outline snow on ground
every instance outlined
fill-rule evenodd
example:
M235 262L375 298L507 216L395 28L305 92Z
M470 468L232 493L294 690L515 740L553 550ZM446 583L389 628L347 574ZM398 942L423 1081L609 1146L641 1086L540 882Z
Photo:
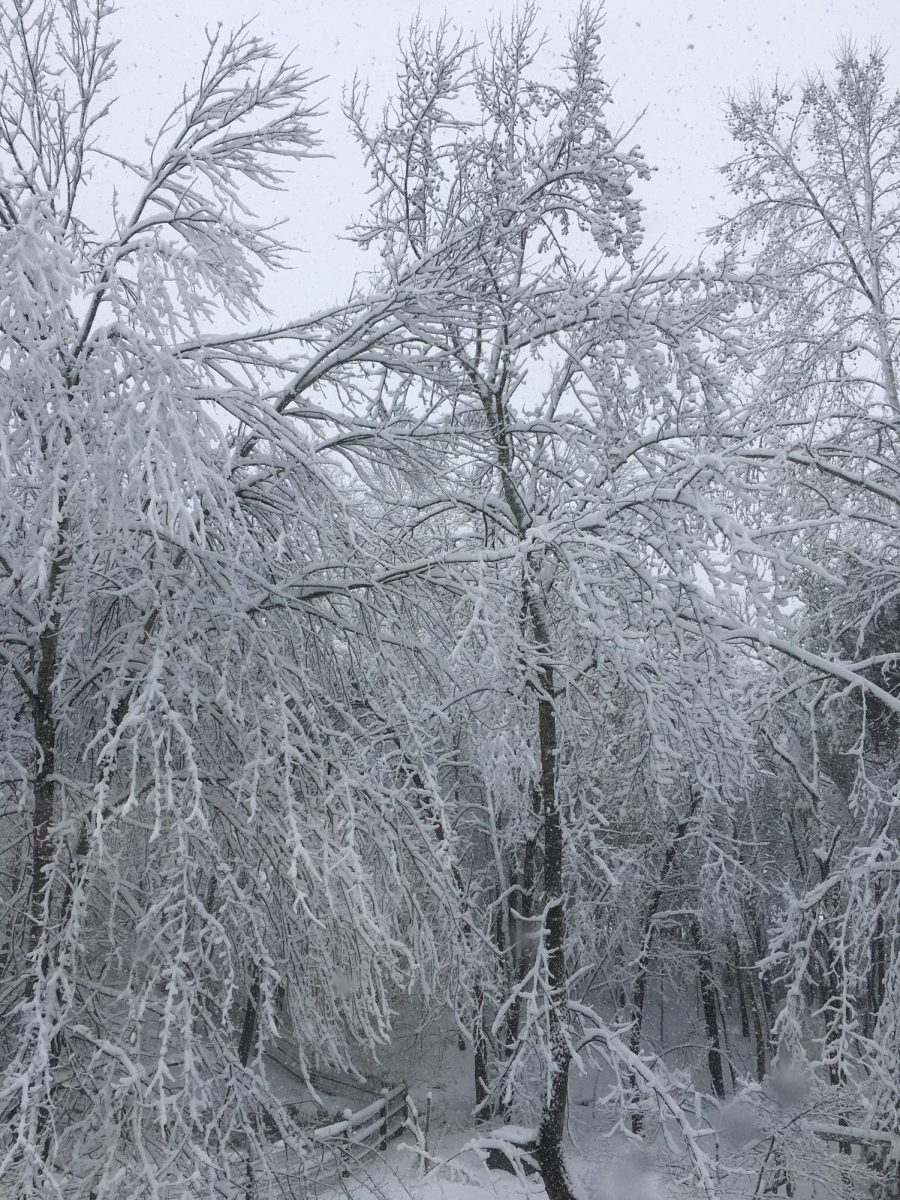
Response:
M393 1043L377 1061L365 1065L366 1074L392 1081L405 1080L418 1113L420 1126L424 1126L428 1092L432 1098L428 1151L437 1163L425 1175L411 1135L392 1143L383 1163L374 1155L354 1167L341 1183L340 1194L358 1200L482 1200L547 1200L540 1177L525 1178L486 1168L483 1156L472 1146L479 1136L486 1138L503 1123L498 1120L477 1131L472 1118L473 1062L470 1048L460 1050L456 1031L450 1022L419 1026L405 1013L397 1023ZM593 1074L584 1077L573 1075L567 1167L580 1200L668 1200L675 1194L663 1185L664 1169L639 1147L623 1146L622 1136L608 1138L609 1114L593 1100L597 1092ZM325 1200L340 1193L323 1182L315 1191Z
M519 1177L500 1171L488 1171L478 1154L465 1146L469 1139L461 1136L456 1139L445 1138L438 1152L442 1162L423 1177L409 1145L394 1143L384 1164L372 1159L356 1168L342 1182L341 1192L358 1200L547 1200L540 1177ZM671 1193L665 1189L660 1176L641 1158L628 1152L618 1155L606 1150L603 1160L595 1160L570 1153L568 1159L571 1178L580 1200L670 1200ZM328 1193L335 1195L339 1192L333 1184L315 1189L322 1200L330 1200Z
M450 1019L422 1018L418 1012L402 1012L395 1021L393 1041L376 1060L356 1063L373 1081L405 1082L417 1110L421 1130L425 1124L428 1092L432 1098L428 1144L432 1168L425 1172L412 1134L392 1142L384 1159L373 1153L351 1166L338 1185L322 1177L312 1191L323 1200L496 1200L545 1200L546 1194L538 1177L517 1177L502 1171L488 1170L474 1143L500 1132L500 1119L476 1130L473 1120L473 1062L471 1048L460 1049L457 1032ZM699 1200L700 1190L692 1183L686 1156L670 1152L661 1136L644 1146L615 1127L615 1112L601 1100L612 1079L593 1071L572 1074L565 1160L578 1200ZM747 1177L724 1172L717 1183L722 1200L753 1195L760 1163L756 1162ZM835 1193L822 1181L815 1184L803 1177L802 1166L795 1175L795 1200L834 1200ZM714 1158L717 1152L714 1140L707 1137L702 1148ZM835 1151L822 1146L823 1157ZM859 1194L866 1194L860 1179Z

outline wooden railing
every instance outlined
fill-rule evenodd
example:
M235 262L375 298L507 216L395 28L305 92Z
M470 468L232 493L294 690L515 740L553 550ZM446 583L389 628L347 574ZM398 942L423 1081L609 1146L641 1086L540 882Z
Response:
M344 1145L366 1153L370 1151L383 1151L390 1141L402 1133L407 1124L407 1091L405 1083L401 1083L391 1088L383 1088L378 1099L355 1112L346 1109L343 1119L315 1130L312 1137L316 1143L333 1146Z
M310 1085L317 1090L332 1096L343 1096L358 1101L372 1098L359 1109L346 1108L340 1119L309 1131L311 1152L302 1163L295 1161L294 1172L307 1177L330 1168L343 1171L371 1154L384 1151L390 1142L404 1132L408 1119L407 1092L405 1083L379 1087L371 1081L359 1080L348 1074L315 1070L303 1071L289 1042L278 1039L267 1048L266 1055L306 1087ZM287 1104L289 1111L295 1106Z

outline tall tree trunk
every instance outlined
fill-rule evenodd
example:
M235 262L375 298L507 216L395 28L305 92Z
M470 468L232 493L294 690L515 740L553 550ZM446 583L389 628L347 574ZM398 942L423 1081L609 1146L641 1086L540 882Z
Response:
M27 943L31 963L25 979L25 1000L30 1001L37 997L38 1007L44 1008L48 999L43 995L51 964L47 945L38 953L40 943L49 937L51 921L50 872L54 858L53 841L50 833L56 810L57 733L53 689L57 668L59 617L56 607L58 584L63 563L57 558L52 567L49 581L50 617L38 640L38 653L33 704L33 728L39 757L35 773L33 793L31 881ZM36 1116L36 1139L44 1159L50 1155L50 1090L39 1104ZM49 1054L51 1078L54 1074L60 1053L59 1039L57 1034L51 1039Z
M256 1039L260 993L259 970L253 969L252 981L246 1002L238 1046L239 1061L242 1067L247 1067ZM245 1187L244 1194L245 1200L254 1200L255 1192L253 1161L250 1147L248 1144L245 1168Z
M716 1096L720 1100L725 1098L725 1089L715 983L711 959L700 929L699 923L695 917L691 924L692 937L697 951L699 985L708 1045L707 1059L710 1078Z
M568 1079L571 1056L565 1027L567 999L567 972L565 956L565 915L563 889L563 832L556 787L557 760L559 751L552 666L545 660L540 670L541 694L538 705L544 856L544 886L546 902L544 941L548 964L549 1008L548 1014L550 1067L538 1136L537 1159L549 1200L574 1200L564 1161L562 1149L568 1093ZM541 650L546 654L549 643L543 623L535 619L535 630Z
M649 942L645 935L646 959L642 948L642 960L639 964L638 971L633 988L631 1006L631 1025L629 1044L631 1051L636 1054L640 1053L642 1038L642 1029L649 958ZM643 1133L643 1115L634 1110L631 1115L632 1132L638 1137ZM637 1078L633 1070L630 1074L630 1087L632 1102L636 1102L638 1097Z
M886 973L885 969L886 961L885 949L886 945L884 917L883 912L879 910L874 924L870 947L870 962L866 978L868 1002L865 1013L866 1025L865 1030L866 1036L870 1034L884 998Z
M39 640L35 690L33 698L33 727L39 758L34 778L32 820L32 849L28 944L29 953L34 954L44 933L44 912L47 901L48 874L53 858L53 845L50 831L55 811L56 767L56 722L54 714L53 687L56 671L58 634L58 617L54 612ZM46 973L47 964L45 956L27 976L26 997L33 998L37 975Z
M760 1083L764 1081L768 1068L769 1035L768 1028L767 1012L762 993L762 988L754 985L751 989L751 1014L753 1022L756 1053L757 1078Z
M523 617L529 622L538 659L538 732L545 916L543 932L548 974L548 1036L550 1060L539 1131L536 1157L549 1200L575 1200L565 1169L562 1149L568 1093L568 1079L571 1056L566 1031L568 984L565 951L566 930L563 883L564 838L556 784L560 746L556 714L556 696L551 651L551 625L543 598L532 578L523 579ZM502 390L493 397L482 391L482 401L492 429L504 496L514 518L519 535L524 537L532 522L514 482L512 444L504 425ZM534 565L529 557L529 571Z
M473 1029L475 1118L477 1124L482 1124L490 1118L489 1094L487 1076L488 1045L484 1020L484 994L481 982L477 981L473 988Z

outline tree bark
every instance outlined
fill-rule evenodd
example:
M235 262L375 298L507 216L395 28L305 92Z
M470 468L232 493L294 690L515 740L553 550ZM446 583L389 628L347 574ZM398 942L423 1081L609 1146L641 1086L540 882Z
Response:
M551 655L551 627L543 598L532 579L523 579L523 614L529 620L538 662L538 737L540 772L540 806L543 848L543 879L546 914L542 933L547 961L548 985L548 1035L550 1062L539 1130L536 1157L549 1200L575 1200L565 1169L562 1147L568 1094L568 1076L571 1057L565 1026L568 999L565 951L566 929L563 884L564 837L556 785L559 748L554 677ZM519 535L524 537L532 522L513 480L513 456L511 440L504 426L503 387L493 395L479 387L479 391L494 441L504 497L512 513Z
M254 971L251 985L246 1002L238 1046L238 1055L241 1066L246 1067L249 1062L251 1053L256 1040L260 987L258 971Z
M47 944L38 956L38 947L49 934L50 920L50 871L53 861L53 840L50 833L56 810L56 762L57 734L53 695L53 685L56 677L59 627L59 615L55 607L62 562L56 558L49 578L50 617L39 638L33 709L33 727L39 758L35 773L33 792L31 884L27 941L29 957L35 958L25 978L25 1000L30 1001L37 997L40 1008L48 1002L42 993L50 971L50 956ZM50 1153L50 1103L61 1048L58 1034L51 1039L49 1050L51 1085L38 1107L36 1117L36 1140L46 1161Z
M703 938L699 923L695 918L691 925L692 936L698 956L698 972L700 992L708 1045L707 1059L710 1078L714 1092L719 1100L725 1099L725 1089L715 983L711 959Z
M563 891L563 829L556 788L557 757L559 751L552 666L545 660L540 670L541 693L538 710L544 855L544 884L547 908L544 935L548 967L549 1001L548 1024L551 1061L538 1137L537 1160L549 1200L575 1200L567 1175L562 1149L568 1093L568 1078L571 1056L565 1028L567 997L567 973L565 955L565 915ZM540 648L546 654L549 643L541 621L535 617L535 630Z
M54 613L40 636L33 706L33 727L39 758L35 774L33 790L31 882L28 943L29 953L34 954L43 934L48 874L53 858L53 847L50 831L55 811L56 767L56 724L53 701L53 685L56 673L59 616ZM32 999L37 975L46 972L46 957L27 976L26 998ZM51 604L54 599L56 568L51 574Z
M483 988L479 980L473 987L473 1026L475 1118L476 1124L482 1124L488 1120L491 1114L488 1103L489 1095L487 1080L487 1068L488 1046L484 1021L484 997Z

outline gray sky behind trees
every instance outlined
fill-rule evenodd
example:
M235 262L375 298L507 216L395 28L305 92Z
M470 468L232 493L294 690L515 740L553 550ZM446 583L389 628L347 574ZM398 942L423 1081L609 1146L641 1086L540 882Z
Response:
M648 234L677 256L690 257L703 243L702 230L714 221L725 201L717 169L732 153L724 122L724 96L729 88L743 89L752 80L792 82L814 68L827 66L840 40L849 37L865 48L875 38L891 49L900 43L900 0L606 0L606 69L615 89L614 125L628 125L645 109L634 135L657 174L643 189ZM150 132L177 97L182 81L193 76L205 47L204 28L220 21L226 28L255 15L254 27L322 79L312 91L324 111L319 124L329 158L300 164L289 194L274 199L271 214L289 217L288 237L305 252L297 258L298 271L279 281L270 298L280 317L294 316L343 297L361 260L354 248L336 242L349 221L365 209L367 179L339 109L341 88L356 70L371 82L373 103L378 105L389 88L395 67L396 37L419 11L426 21L437 22L445 11L464 29L481 36L488 21L514 10L513 0L484 4L422 0L217 0L215 6L193 0L121 0L113 24L122 40L115 121L125 155L136 157L135 132ZM540 6L539 26L548 30L551 56L557 53L578 0L550 0ZM900 49L888 67L895 82L900 74Z

